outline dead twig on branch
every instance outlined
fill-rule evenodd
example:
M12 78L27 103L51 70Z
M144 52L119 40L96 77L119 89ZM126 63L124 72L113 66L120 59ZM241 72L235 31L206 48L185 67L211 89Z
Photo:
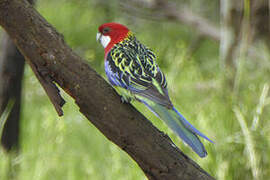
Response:
M172 142L168 137L158 130L140 113L130 105L126 104L122 104L120 98L111 86L66 45L61 35L49 24L45 20L26 0L0 0L0 24L8 33L26 59L27 63L35 64L38 69L45 69L52 82L55 82L71 96L74 98L81 111L107 138L115 143L132 157L138 164L149 179L168 179L172 180L177 179L191 179L210 180L214 179L204 171L194 162L182 153Z

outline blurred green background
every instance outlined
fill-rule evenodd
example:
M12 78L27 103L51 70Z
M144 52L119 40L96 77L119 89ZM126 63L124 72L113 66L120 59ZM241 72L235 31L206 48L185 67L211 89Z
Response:
M96 34L98 26L106 22L114 21L127 25L136 35L140 41L150 47L156 52L158 64L166 75L171 98L175 105L192 124L209 137L214 140L216 144L211 144L203 140L209 155L203 159L199 158L191 149L186 146L156 117L138 103L133 103L157 127L168 134L180 149L210 174L218 179L266 179L270 177L270 140L270 98L268 94L270 74L270 51L264 43L256 43L253 47L256 57L247 55L239 56L239 64L237 71L237 88L224 85L224 72L220 64L219 49L219 42L206 38L200 38L196 30L178 22L156 17L152 18L146 17L142 14L136 15L127 9L116 1L64 0L41 0L36 2L36 7L43 17L55 27L65 38L68 45L81 56L100 74L105 77L103 55L103 48L96 41ZM0 179L36 180L55 179L75 180L82 179L105 180L115 179L120 180L132 180L147 179L134 161L124 152L108 140L84 117L79 113L78 108L70 97L62 91L61 93L67 102L64 106L64 116L59 118L43 89L29 67L27 66L24 73L23 100L20 141L21 149L19 155L9 154L0 149ZM218 2L206 0L200 2L194 2L184 1L188 7L200 13L218 25L219 21ZM147 9L140 10L147 13Z

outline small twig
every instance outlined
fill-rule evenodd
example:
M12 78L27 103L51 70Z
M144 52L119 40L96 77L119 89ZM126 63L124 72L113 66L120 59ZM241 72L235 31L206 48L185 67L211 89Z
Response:
M36 65L35 65L30 62L28 62L37 78L44 89L50 100L55 108L55 109L59 116L62 116L63 114L62 106L65 104L65 100L61 97L60 92L60 91L54 83L48 72L43 72L47 70L45 69L41 69L43 70L38 69Z

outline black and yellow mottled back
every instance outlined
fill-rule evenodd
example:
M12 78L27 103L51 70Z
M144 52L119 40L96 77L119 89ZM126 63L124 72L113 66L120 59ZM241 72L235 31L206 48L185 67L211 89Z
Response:
M133 93L149 99L159 104L164 105L169 108L173 107L168 95L167 87L167 83L164 75L161 71L156 63L156 57L152 51L148 48L139 42L132 33L129 33L128 37L119 43L116 44L107 55L105 63L105 70L111 84L115 86L119 86L128 90Z

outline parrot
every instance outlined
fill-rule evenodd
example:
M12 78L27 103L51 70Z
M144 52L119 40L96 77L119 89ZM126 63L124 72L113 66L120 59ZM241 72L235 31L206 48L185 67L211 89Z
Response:
M168 94L167 83L165 76L156 62L156 56L153 51L140 42L130 30L125 26L119 23L111 22L100 25L95 39L104 47L104 60L105 72L109 82L116 90L120 94L122 102L130 103L133 100L141 102L158 117L165 122L165 124L188 145L202 158L207 156L207 152L198 135L212 143L214 142L198 130L190 123L185 118L173 105Z

